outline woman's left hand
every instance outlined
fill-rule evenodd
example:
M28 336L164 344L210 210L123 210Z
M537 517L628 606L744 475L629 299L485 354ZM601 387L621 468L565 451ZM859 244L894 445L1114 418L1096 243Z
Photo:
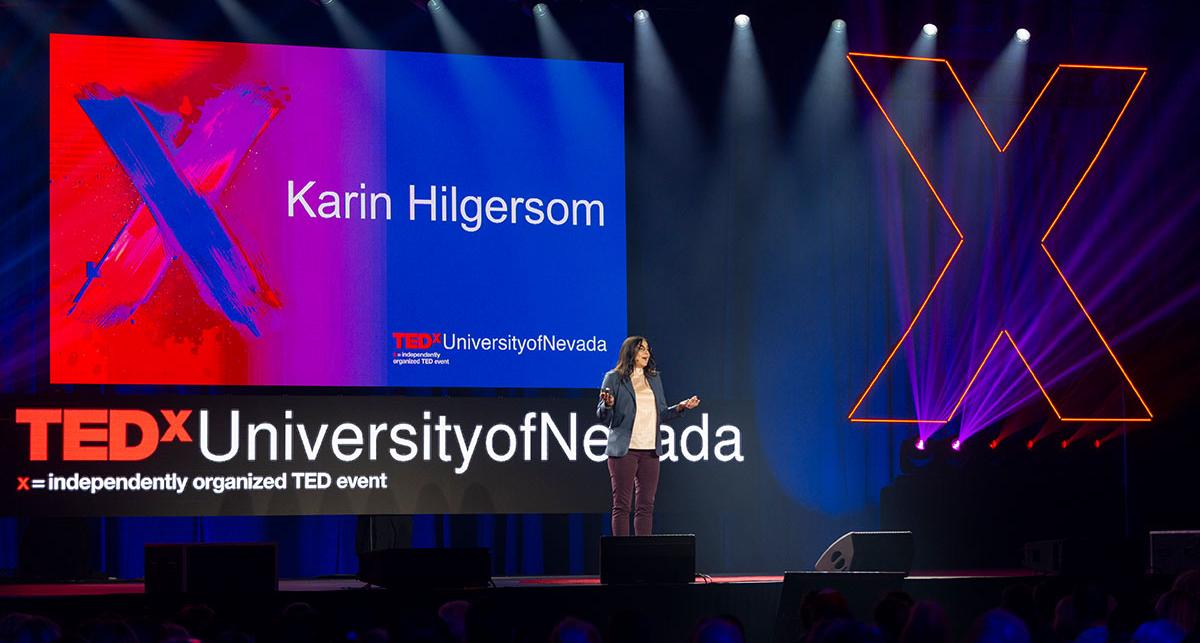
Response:
M677 404L680 409L688 409L688 410L696 408L700 404L700 400L697 396L693 396Z

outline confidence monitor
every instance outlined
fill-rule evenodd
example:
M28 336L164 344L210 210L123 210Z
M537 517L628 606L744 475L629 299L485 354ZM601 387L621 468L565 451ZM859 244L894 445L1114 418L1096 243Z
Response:
M690 583L695 579L695 536L691 534L678 535L624 536L605 536L601 538L600 561L600 579L602 584L657 584Z
M1152 573L1174 575L1192 569L1200 569L1200 531L1177 530L1173 531L1149 531L1150 551L1150 566Z
M816 571L856 571L901 572L906 573L911 570L914 548L912 531L877 531L875 532L849 532L840 537L829 546L814 565Z
M144 549L144 586L146 594L173 593L220 594L270 593L278 590L277 552L276 543L182 543L178 544L145 544Z

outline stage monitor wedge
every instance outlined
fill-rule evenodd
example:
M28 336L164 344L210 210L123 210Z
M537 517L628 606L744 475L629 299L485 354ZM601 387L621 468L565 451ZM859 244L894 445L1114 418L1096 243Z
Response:
M190 543L186 544L147 544L144 548L145 575L144 582L145 594L178 593L209 594L225 594L270 593L278 590L277 548L275 543Z
M601 536L600 559L600 579L602 584L611 585L652 584L679 584L693 582L696 576L695 561L695 536L691 534L678 535L624 536Z
M906 574L911 570L914 552L913 536L911 531L847 532L831 544L814 564L815 571L837 572L850 571L901 572Z

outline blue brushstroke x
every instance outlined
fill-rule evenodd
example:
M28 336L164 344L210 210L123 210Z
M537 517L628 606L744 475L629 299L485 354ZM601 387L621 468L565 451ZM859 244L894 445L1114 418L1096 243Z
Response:
M155 219L170 249L177 251L186 261L203 286L230 320L245 326L257 337L259 333L252 319L253 307L248 292L256 282L254 273L221 221L211 203L193 187L173 161L164 143L139 106L128 97L106 95L79 99L79 103L123 168Z

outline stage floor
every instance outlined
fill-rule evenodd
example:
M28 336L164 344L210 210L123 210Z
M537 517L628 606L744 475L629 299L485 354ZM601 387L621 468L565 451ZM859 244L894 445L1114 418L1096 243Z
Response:
M0 583L0 598L25 597L50 597L119 595L144 594L144 584L140 581L113 580L45 583ZM279 592L324 592L354 590L380 590L351 576L296 579L280 579ZM905 578L910 582L956 579L1017 579L1037 576L1026 569L1002 569L998 570L934 570L913 572ZM493 578L494 587L501 588L533 586L551 587L600 586L600 577L592 575L573 576L525 576ZM724 574L726 575L698 576L694 584L725 583L782 583L784 575Z

